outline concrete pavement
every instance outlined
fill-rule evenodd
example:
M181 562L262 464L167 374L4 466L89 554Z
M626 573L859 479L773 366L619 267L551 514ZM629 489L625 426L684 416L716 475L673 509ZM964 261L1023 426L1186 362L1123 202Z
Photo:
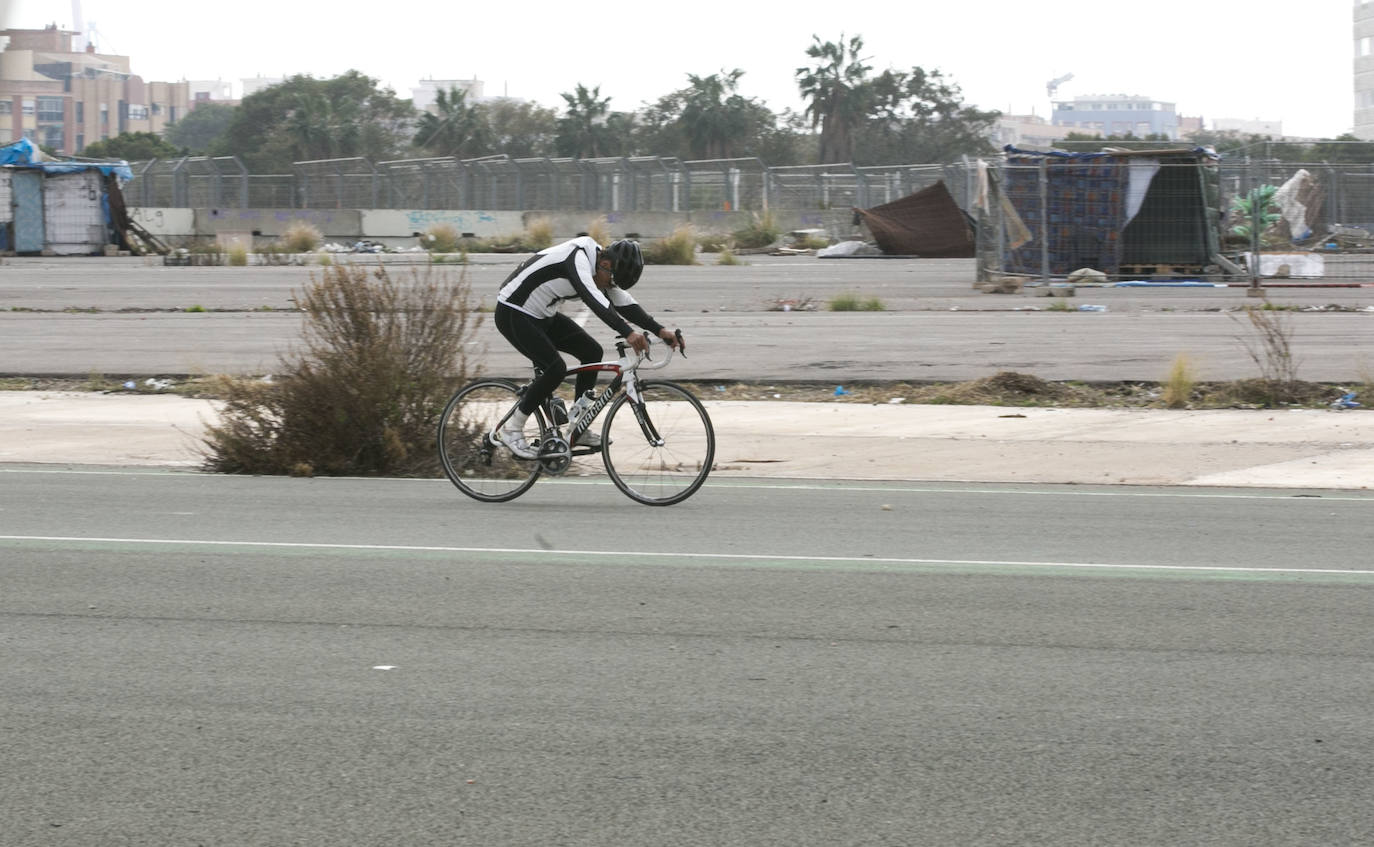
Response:
M972 482L1238 486L1327 489L1365 489L1374 484L1374 415L1364 410L1218 410L1196 411L1073 409L747 401L721 401L707 403L718 434L717 476ZM217 415L215 402L173 396L26 391L0 393L0 462L195 468L200 462L200 437Z

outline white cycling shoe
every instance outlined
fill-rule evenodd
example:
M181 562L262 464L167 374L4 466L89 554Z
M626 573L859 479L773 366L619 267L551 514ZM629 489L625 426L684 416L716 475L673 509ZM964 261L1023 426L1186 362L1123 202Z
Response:
M508 448L518 458L531 460L538 458L538 451L530 445L524 434L523 429L514 427L509 427L499 430L496 434L496 440Z
M594 449L600 449L602 446L602 440L599 434L591 430L586 430L576 437L572 446L584 447Z

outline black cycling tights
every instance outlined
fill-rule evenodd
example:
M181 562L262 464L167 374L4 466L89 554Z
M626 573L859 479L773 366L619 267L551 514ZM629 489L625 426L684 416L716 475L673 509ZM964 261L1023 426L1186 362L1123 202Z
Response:
M520 404L521 412L529 414L554 392L567 374L567 367L558 351L572 354L583 364L601 361L604 349L584 330L566 315L559 313L548 319L539 319L500 303L495 310L495 323L498 330L519 352L529 358L543 373L532 384ZM597 372L591 371L578 374L576 378L576 397L595 388Z

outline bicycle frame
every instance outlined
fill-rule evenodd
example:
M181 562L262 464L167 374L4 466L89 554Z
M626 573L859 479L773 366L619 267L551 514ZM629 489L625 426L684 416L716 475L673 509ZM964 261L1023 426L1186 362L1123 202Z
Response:
M637 387L637 373L641 370L656 370L666 367L673 357L674 348L666 345L667 356L651 365L648 350L643 354L628 351L624 341L616 343L619 359L577 365L568 369L565 379L589 372L614 374L612 380L576 420L569 420L566 441L560 426L555 420L548 399L541 408L545 431L553 435L549 441L555 446L553 450L540 451L539 461L545 464L546 471L557 474L567 469L567 462L571 457L589 455L597 451L590 448L572 448L572 444L580 433L585 432L622 389L629 395L635 416L651 446L662 446L663 440L645 414L642 400ZM497 425L497 429L516 411L513 407Z

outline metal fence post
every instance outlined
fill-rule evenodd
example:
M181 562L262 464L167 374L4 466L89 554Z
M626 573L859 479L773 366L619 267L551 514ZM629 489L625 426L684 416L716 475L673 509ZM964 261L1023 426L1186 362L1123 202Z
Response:
M1048 157L1042 155L1038 171L1039 176L1038 183L1040 206L1041 269L1041 280L1046 283L1050 278L1049 222L1048 205Z

